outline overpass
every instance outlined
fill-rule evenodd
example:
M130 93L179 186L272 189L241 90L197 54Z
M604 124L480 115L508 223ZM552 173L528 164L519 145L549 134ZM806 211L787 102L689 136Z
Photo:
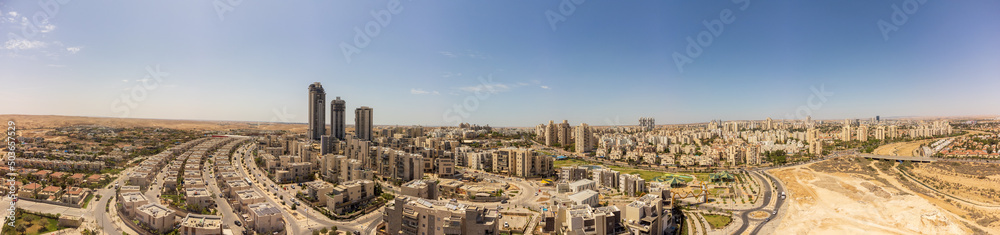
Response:
M872 154L861 154L860 156L868 159L879 160L905 161L918 162L925 163L936 162L937 160L933 158L927 157L919 157L897 156L874 155Z

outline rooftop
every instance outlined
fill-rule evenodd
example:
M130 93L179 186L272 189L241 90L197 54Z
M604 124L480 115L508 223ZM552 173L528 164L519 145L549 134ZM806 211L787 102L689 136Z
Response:
M588 189L571 195L569 195L569 198L574 201L579 202L588 199L592 197L596 197L598 194L598 192Z
M191 213L186 216L181 223L181 226L185 227L198 228L202 228L213 229L220 228L223 222L221 216L210 215L196 214Z
M259 216L263 216L279 214L281 213L279 209L275 206L269 203L254 203L256 204L252 204L248 205L249 210L255 213Z
M132 202L147 201L147 198L140 192L129 192L121 194L121 197L124 202Z
M186 188L185 190L186 194L188 197L199 196L208 196L210 195L209 191L205 188Z
M155 218L171 216L174 216L174 210L167 208L162 205L156 204L146 204L138 208L138 211L146 213L151 215Z

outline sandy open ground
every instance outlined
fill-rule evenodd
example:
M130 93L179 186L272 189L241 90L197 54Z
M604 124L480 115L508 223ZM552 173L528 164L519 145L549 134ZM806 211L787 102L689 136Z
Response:
M777 230L778 234L966 234L972 234L974 230L968 228L965 222L960 222L958 216L936 205L926 198L916 194L900 184L895 178L882 173L873 166L876 164L853 158L839 158L828 161L840 161L838 167L823 167L809 168L815 164L822 164L826 161L802 166L770 171L787 186L789 195L787 211L783 217Z
M45 131L53 128L80 125L97 125L118 128L147 127L156 127L185 130L218 130L241 129L274 130L286 130L295 133L305 132L307 128L306 124L269 123L224 121L171 120L161 119L108 118L106 117L87 117L43 115L0 115L0 120L5 122L13 120L19 130L23 130L22 135L28 137L41 136Z

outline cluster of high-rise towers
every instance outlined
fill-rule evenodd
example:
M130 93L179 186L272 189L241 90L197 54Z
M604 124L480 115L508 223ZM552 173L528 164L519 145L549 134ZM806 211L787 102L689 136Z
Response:
M307 134L309 139L314 140L321 140L323 136L326 136L326 124L325 111L326 93L319 81L308 86L309 95L309 99L308 129ZM339 97L330 102L331 118L330 117L331 130L328 138L338 140L346 140L345 131L345 118L346 102ZM362 106L355 110L355 134L356 138L370 141L372 137L373 117L372 107Z

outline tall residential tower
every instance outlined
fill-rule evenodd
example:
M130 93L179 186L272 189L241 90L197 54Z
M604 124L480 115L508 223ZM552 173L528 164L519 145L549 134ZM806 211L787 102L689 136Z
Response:
M309 139L314 140L320 140L321 136L325 135L326 126L325 123L325 92L322 86L318 81L308 86L309 95L308 120L308 130L307 134Z
M355 114L355 125L356 137L362 140L372 141L372 127L373 125L372 108L365 106L356 109Z
M331 104L331 136L337 140L345 140L345 116L346 102L338 96Z

